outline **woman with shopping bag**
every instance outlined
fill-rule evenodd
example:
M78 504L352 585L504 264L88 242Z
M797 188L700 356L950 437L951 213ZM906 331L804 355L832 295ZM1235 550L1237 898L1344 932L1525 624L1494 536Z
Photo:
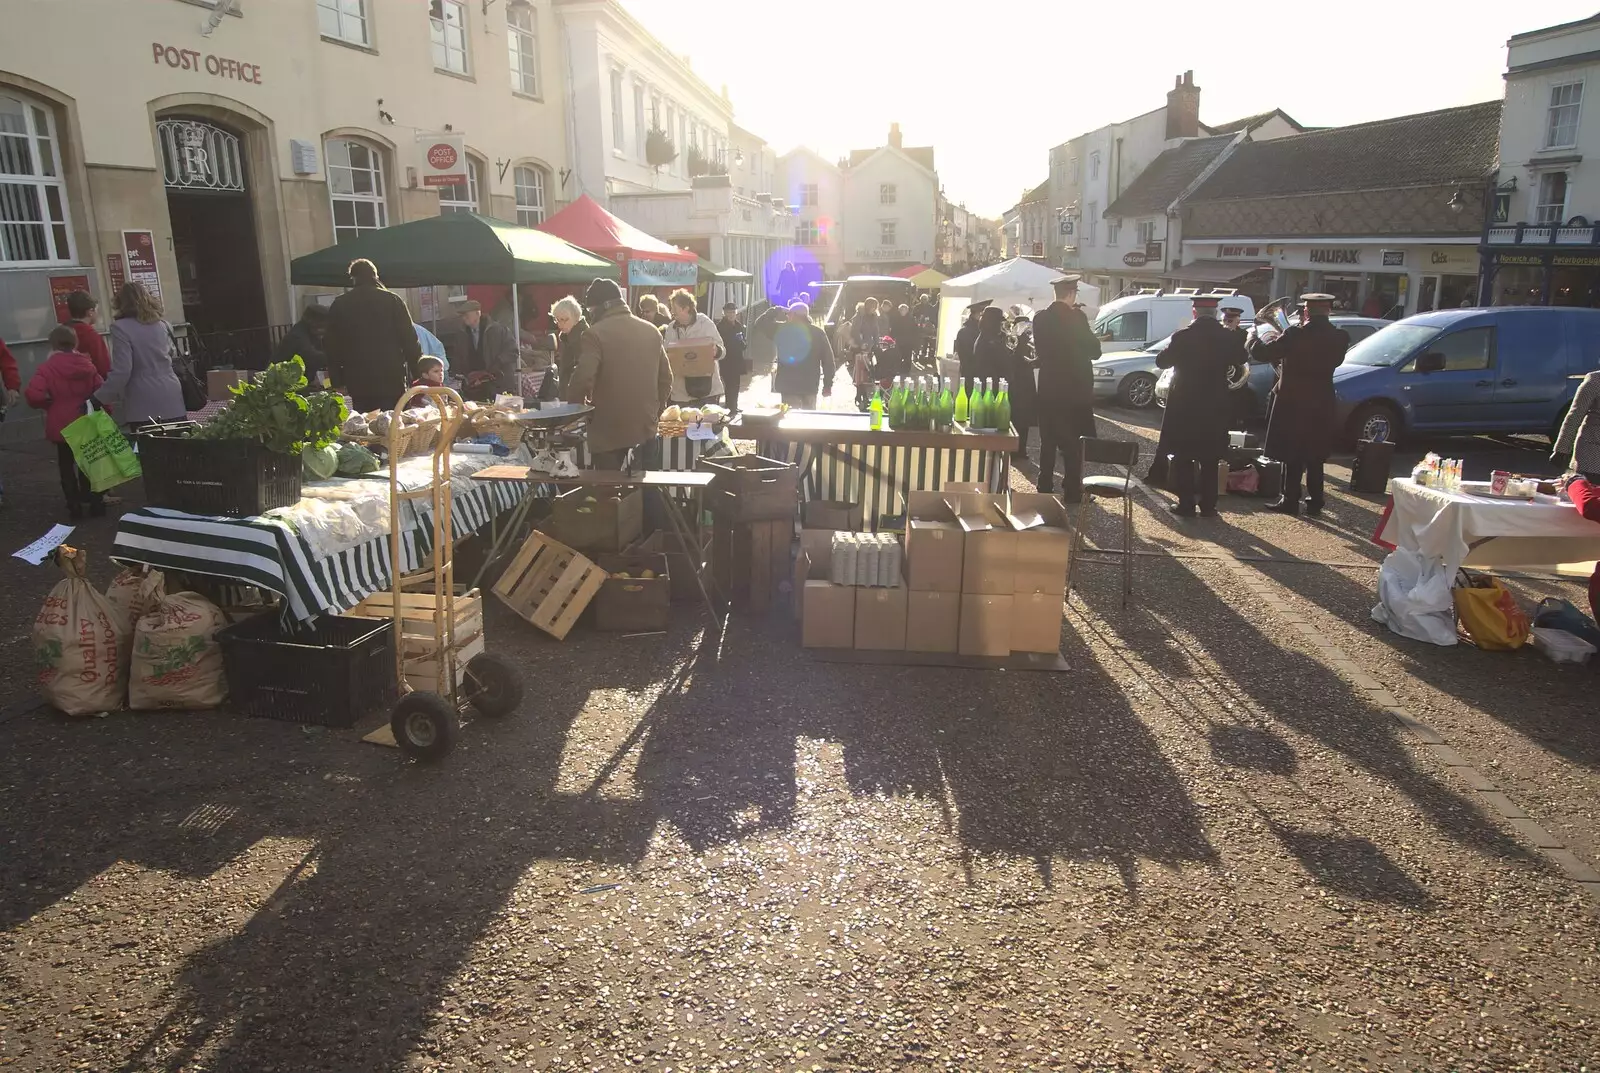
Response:
M182 421L186 416L183 392L175 367L176 346L172 331L162 316L161 306L141 283L130 281L116 295L116 316L111 329L111 371L96 397L114 410L118 422L126 429L135 430L147 424Z
M86 509L91 517L103 517L106 512L102 494L92 488L89 478L79 465L62 431L84 414L95 392L104 382L90 357L77 351L78 340L74 328L58 324L47 337L53 351L34 373L24 393L30 407L44 411L45 437L56 445L61 486L66 500L69 517L75 521L82 518Z

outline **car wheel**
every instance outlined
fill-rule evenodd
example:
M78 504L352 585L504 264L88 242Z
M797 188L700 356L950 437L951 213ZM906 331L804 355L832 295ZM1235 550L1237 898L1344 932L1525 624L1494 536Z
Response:
M1119 384L1118 398L1123 405L1134 408L1147 408L1153 403L1155 395L1156 376L1146 372L1132 373Z
M1357 406L1347 423L1347 432L1351 441L1356 442L1363 440L1383 440L1397 444L1402 430L1402 422L1398 412L1390 403L1379 401L1370 401Z

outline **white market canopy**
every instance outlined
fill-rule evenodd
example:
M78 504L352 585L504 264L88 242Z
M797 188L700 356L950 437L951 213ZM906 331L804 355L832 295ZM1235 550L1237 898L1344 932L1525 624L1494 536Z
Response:
M1061 275L1061 271L1024 258L1013 258L948 280L940 285L940 311L937 354L951 354L954 338L969 305L986 300L1004 310L1015 303L1040 311L1054 300L1051 281ZM1092 320L1099 305L1099 288L1080 282L1078 299Z

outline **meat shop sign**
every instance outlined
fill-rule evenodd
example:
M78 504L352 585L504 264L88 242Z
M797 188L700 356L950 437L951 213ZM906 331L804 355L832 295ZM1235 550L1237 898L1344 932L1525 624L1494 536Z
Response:
M1356 265L1360 263L1360 248L1312 248L1309 252L1309 262L1314 263L1340 265Z

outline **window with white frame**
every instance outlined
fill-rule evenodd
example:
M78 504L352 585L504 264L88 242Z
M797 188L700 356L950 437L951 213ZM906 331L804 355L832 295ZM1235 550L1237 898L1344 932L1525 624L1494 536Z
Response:
M336 242L387 226L386 192L381 151L375 147L355 139L335 138L328 140L325 147L326 167Z
M366 0L317 0L319 31L321 36L365 47L370 45L370 33Z
M882 183L880 186L880 204L895 204L897 200L897 188L896 184L890 183Z
M1544 149L1571 148L1576 146L1583 88L1583 81L1555 85L1551 87L1544 145Z
M1087 218L1087 245L1092 246L1097 245L1098 237L1099 212L1097 203L1091 202L1088 207Z
M440 210L441 215L462 212L479 212L479 193L481 181L482 165L478 160L469 156L466 161L468 180L466 184L456 184L439 188Z
M1564 171L1545 172L1540 178L1534 217L1534 223L1545 226L1558 226L1564 222L1568 182L1568 174Z
M645 89L641 84L635 83L633 90L634 102L634 118L636 138L636 156L638 160L645 161L646 154L647 127L645 121Z
M800 205L806 207L813 207L818 206L819 184L800 184L799 191L799 197Z
M1090 180L1098 179L1101 161L1101 154L1097 151L1090 154L1089 160Z
M1147 245L1154 241L1154 233L1155 225L1154 221L1143 221L1138 226L1138 240L1141 245Z
M73 260L65 190L53 116L47 108L31 99L0 94L0 265L69 263Z
M892 247L896 245L897 237L897 221L880 221L880 245L886 247Z
M514 92L536 98L540 92L538 70L537 11L531 6L507 3L508 44L511 82ZM613 108L614 120L621 115L620 92L613 94ZM620 91L620 76L615 76L613 90ZM616 145L621 148L622 140L619 133Z
M435 68L459 74L465 74L469 71L466 42L466 5L464 0L430 0L430 17L433 61Z
M546 219L546 185L544 169L531 165L515 167L514 179L518 224L529 227L540 225Z
M796 244L802 246L815 246L820 244L820 233L816 220L803 220L796 225Z
M1118 245L1120 237L1121 220L1117 218L1111 218L1107 220L1107 247L1114 247Z
M609 74L612 138L613 147L619 151L625 150L625 129L623 111L623 73L613 68ZM636 97L639 92L636 87Z

